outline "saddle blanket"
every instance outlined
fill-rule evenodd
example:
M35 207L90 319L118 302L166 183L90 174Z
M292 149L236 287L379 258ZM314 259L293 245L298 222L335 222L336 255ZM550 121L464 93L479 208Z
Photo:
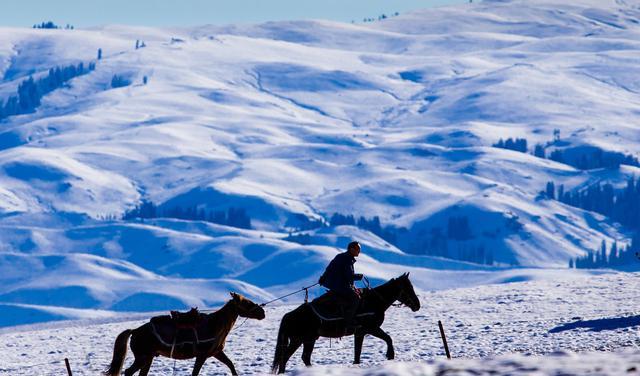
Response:
M187 344L196 344L209 343L215 341L217 337L212 337L210 333L207 333L207 321L202 314L201 319L192 327L183 327L177 326L174 320L168 315L164 315L151 318L151 324L155 335L160 342L169 347Z

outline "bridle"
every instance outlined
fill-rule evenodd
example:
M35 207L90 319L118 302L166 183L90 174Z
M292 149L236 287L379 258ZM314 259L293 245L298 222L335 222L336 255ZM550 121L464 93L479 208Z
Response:
M240 305L239 303L234 301L235 306L239 316L244 317L244 319L242 323L235 328L237 329L243 326L247 321L250 317L248 316L241 316L240 313ZM247 315L257 309L263 307L267 304L259 304L253 303L254 305L251 309L245 310L243 308L243 310L242 314Z
M399 301L398 306L406 305L411 309L413 309L412 305L416 307L419 307L419 301L412 296L406 293L405 288L402 288L396 300L398 300ZM401 298L405 298L409 303L410 304L406 304L402 302Z
M256 310L261 308L265 305L263 304L259 304L251 302L254 306L249 309L245 309L245 308L241 306L239 302L234 302L238 311L238 313L241 317L240 313L241 313L246 316L242 317L249 318L247 315Z
M400 302L398 303L391 303L391 305L396 307L400 307L405 304L400 299L404 297L409 301L411 305L419 306L419 301L414 300L413 296L406 294L404 286L403 285L394 301ZM367 290L373 292L376 297L383 302L385 302L388 300L383 297L374 289L370 288L370 283L367 277L363 276L367 286ZM393 281L399 281L399 278L393 278ZM411 310L412 306L407 305Z

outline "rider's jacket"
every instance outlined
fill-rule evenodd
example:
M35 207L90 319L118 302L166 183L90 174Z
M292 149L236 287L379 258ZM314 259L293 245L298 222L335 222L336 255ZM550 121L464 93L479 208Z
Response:
M319 283L330 290L338 292L345 292L355 290L354 280L357 280L353 265L357 261L348 251L343 253L337 254L329 264L320 278Z

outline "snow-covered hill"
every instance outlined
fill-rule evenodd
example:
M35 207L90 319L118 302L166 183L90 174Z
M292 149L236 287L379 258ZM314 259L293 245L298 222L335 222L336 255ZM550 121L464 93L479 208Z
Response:
M511 0L425 10L366 24L343 24L325 21L273 22L263 24L160 29L124 26L111 26L81 30L0 29L0 99L7 100L29 76L42 80L52 68L94 62L95 70L72 79L44 97L34 113L7 117L0 124L0 317L0 326L59 318L219 304L230 287L261 301L314 282L327 261L353 238L363 241L364 253L356 267L378 281L411 269L419 289L428 290L496 282L517 278L542 278L544 271L507 269L512 266L566 268L569 259L597 248L602 240L628 242L626 230L599 215L565 205L540 194L549 180L570 189L604 181L620 186L630 177L640 175L639 167L581 170L569 163L595 152L639 158L640 2L577 0L565 2ZM154 203L164 216L200 217L211 221L162 218L124 221L117 219L144 200ZM527 138L529 154L492 147L500 138ZM250 219L251 229L210 223L219 212ZM366 218L365 226L327 226L335 214ZM546 156L557 150L566 154L567 164L531 155L535 143L543 146ZM113 89L114 75L129 85Z

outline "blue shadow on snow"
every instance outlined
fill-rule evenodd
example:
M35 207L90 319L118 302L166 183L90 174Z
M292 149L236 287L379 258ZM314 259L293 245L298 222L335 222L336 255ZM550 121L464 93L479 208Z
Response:
M550 330L549 333L554 333L581 328L585 328L589 331L599 332L606 330L613 330L637 326L640 326L640 315L634 316L607 318L581 321L581 320L570 323L566 323Z

